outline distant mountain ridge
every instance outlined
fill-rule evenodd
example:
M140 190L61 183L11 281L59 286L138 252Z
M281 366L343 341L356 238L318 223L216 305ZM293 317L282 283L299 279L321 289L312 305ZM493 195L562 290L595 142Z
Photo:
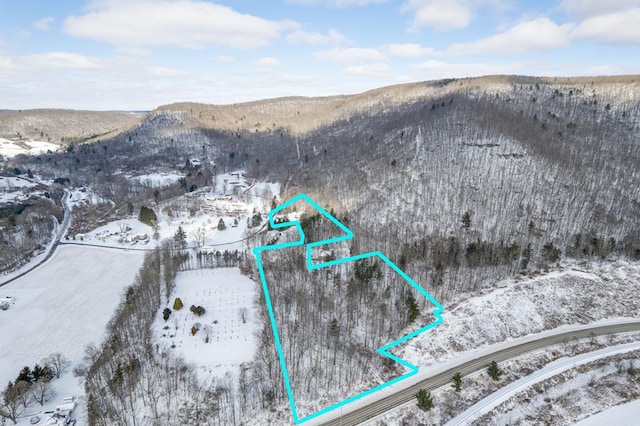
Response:
M279 129L284 129L295 134L303 134L340 119L359 113L374 113L397 107L403 104L421 99L441 97L449 94L473 91L506 91L514 84L523 85L531 85L540 84L558 86L577 86L585 88L594 85L601 88L608 87L619 93L612 97L611 101L621 100L618 96L626 91L629 98L625 97L625 102L640 102L640 75L626 75L628 76L592 77L537 77L515 76L491 76L472 78L448 79L396 85L379 88L353 95L321 97L287 97L224 105L219 105L183 102L161 106L151 112L152 115L167 112L180 112L188 114L185 124L195 127L213 128L221 130L261 132Z
M382 112L421 99L436 98L456 93L491 91L498 93L506 91L513 85L529 85L542 84L560 87L571 86L587 89L592 86L610 92L609 100L613 103L640 103L640 75L577 77L536 77L499 75L472 78L446 79L396 85L379 88L357 94L320 97L285 97L222 105L187 102L176 103L160 106L151 111L89 111L60 109L0 110L0 137L13 140L41 140L59 144L63 141L90 142L107 139L129 130L146 119L168 113L180 114L183 127L240 132L255 132L284 131L299 135L310 132L341 119L357 114Z
M31 110L2 110L0 116L0 137L16 141L29 140L37 140L59 144L72 141L90 141L99 138L113 136L132 127L140 121L146 114L120 111L90 111L59 109L35 109Z

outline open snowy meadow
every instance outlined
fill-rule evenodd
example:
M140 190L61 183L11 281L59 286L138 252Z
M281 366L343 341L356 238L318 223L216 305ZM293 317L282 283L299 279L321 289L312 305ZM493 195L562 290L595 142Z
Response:
M85 348L89 343L101 343L107 324L120 300L123 289L131 284L143 261L143 253L138 252L87 247L61 246L43 266L0 289L0 297L11 296L14 300L8 310L0 312L0 382L4 385L15 378L24 366L32 367L50 354L58 351L71 361L71 366L61 378L52 382L57 395L51 402L54 407L63 396L79 395L85 392L72 376L71 370L82 360ZM27 411L31 413L48 408L33 404Z

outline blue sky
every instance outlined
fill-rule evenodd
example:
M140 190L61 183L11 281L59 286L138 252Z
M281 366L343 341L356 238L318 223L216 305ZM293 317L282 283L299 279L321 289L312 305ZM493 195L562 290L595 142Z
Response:
M65 0L31 1L0 0L0 109L54 108L147 110L163 104L181 101L228 103L291 95L315 96L355 93L386 85L443 78L498 74L562 76L640 74L640 0L397 0L290 0L274 1L234 0Z

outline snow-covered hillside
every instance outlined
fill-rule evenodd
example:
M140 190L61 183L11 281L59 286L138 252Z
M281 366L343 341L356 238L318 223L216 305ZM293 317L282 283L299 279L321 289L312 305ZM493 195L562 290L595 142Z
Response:
M55 151L59 148L58 145L43 141L31 140L17 142L8 139L0 138L0 156L10 158L20 154L40 154L49 151Z
M417 336L398 352L402 356L424 367L445 361L464 352L477 350L490 345L550 329L573 324L584 324L608 318L637 318L640 314L640 299L627 297L640 291L640 263L621 261L589 266L570 263L556 271L531 278L508 279L495 284L496 289L480 292L476 296L445 306L442 324L430 332Z

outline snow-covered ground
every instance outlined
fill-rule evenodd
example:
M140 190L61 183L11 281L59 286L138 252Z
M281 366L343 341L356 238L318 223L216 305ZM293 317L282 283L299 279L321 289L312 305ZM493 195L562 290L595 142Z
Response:
M155 241L150 240L153 234L153 228L135 219L128 219L111 222L88 233L71 235L67 241L78 243L84 243L94 245L100 245L126 248L151 248L155 247Z
M108 202L97 195L91 190L87 188L81 187L83 188L76 188L68 190L69 194L68 204L73 207L91 204L106 203L104 202Z
M10 177L0 176L0 190L5 190L9 191L13 189L23 188L36 186L36 184L29 181L18 177Z
M29 189L37 185L25 179L17 177L8 177L0 176L0 204L11 202L19 202L28 198Z
M175 290L169 299L169 303L161 308L154 324L154 338L160 345L162 351L171 351L182 356L185 360L198 366L197 370L202 381L213 377L221 378L228 372L238 377L240 365L245 362L251 362L254 356L256 347L255 334L259 328L259 322L255 315L254 301L259 290L255 283L245 276L241 275L238 268L218 268L180 272L177 277ZM199 317L189 310L192 305L205 307L205 314ZM182 300L184 307L177 311L173 310L173 304L176 296ZM173 311L167 321L163 321L162 312L166 306ZM196 334L192 335L192 328L195 324L198 330Z
M184 177L182 174L163 172L158 172L156 173L150 173L136 176L132 176L131 179L137 181L143 185L151 187L161 187L170 185L176 182L181 178Z
M16 300L7 311L0 311L0 384L4 385L15 378L22 367L33 366L51 353L59 352L71 360L72 366L62 378L53 381L58 396L79 395L85 393L72 376L71 368L81 362L85 347L90 343L100 343L107 323L119 301L123 289L131 284L144 259L142 253L85 247L63 246L58 248L52 258L38 269L0 289L0 296L11 296ZM55 397L47 407L51 409L60 401ZM28 412L40 411L41 407L32 404ZM29 424L27 418L19 424Z
M19 143L6 139L0 137L0 155L10 158L20 154L38 154L46 152L50 149L53 153L58 149L58 145L43 141L35 141L31 140L27 141L22 141Z
M142 248L148 249L156 246L157 242L175 235L180 226L186 234L188 246L204 251L219 250L238 250L246 248L244 242L248 227L247 220L257 211L264 214L269 210L272 199L279 192L279 185L274 183L256 182L241 177L243 172L236 172L235 176L231 174L219 175L216 179L217 190L206 188L158 205L151 205L158 219L156 230L139 222L135 217L124 220L115 221L84 234L68 236L75 243L80 243L119 247ZM75 189L71 193L69 201L73 205L97 203L90 190ZM226 229L219 231L218 226L220 219L224 221ZM241 189L236 190L234 195L225 195L226 191L232 192L234 185ZM196 234L201 235L203 240L198 243ZM153 236L157 229L157 241ZM263 218L263 225L267 218Z
M568 264L556 271L544 275L523 279L507 279L497 284L495 289L444 308L442 324L430 331L419 335L398 351L401 357L424 367L442 362L459 354L502 342L507 342L526 335L573 324L584 324L608 318L634 318L640 316L640 299L627 297L640 291L640 262L621 261L592 266L589 271L574 264Z
M575 424L577 426L600 426L605 425L628 426L635 426L639 423L640 415L640 400L636 400L636 401L613 407L580 421Z

